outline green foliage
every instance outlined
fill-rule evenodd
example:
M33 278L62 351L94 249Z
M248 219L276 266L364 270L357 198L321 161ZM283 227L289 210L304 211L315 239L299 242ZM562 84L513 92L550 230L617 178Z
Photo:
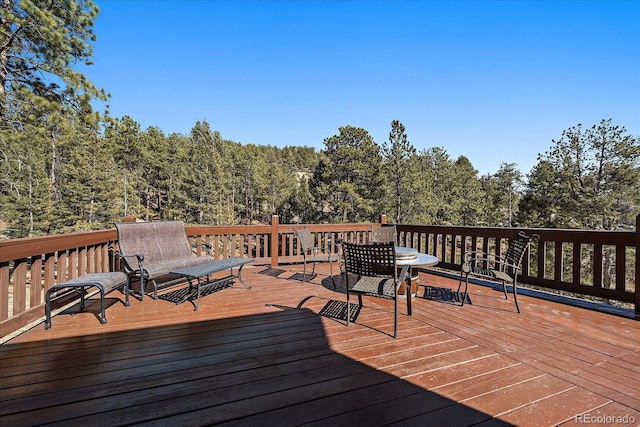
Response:
M326 149L313 155L306 149L245 145L224 139L205 122L197 122L188 137L179 134L165 135L155 126L143 131L132 118L110 119L101 134L80 116L60 115L55 127L26 125L21 132L10 129L0 130L0 219L8 228L18 230L13 237L105 228L129 214L146 220L181 219L189 223L213 224L268 223L272 214L280 215L282 223L345 222L373 221L390 206L400 207L392 212L408 224L515 226L519 222L527 226L589 228L597 218L612 228L632 225L640 205L639 187L638 139L605 122L584 132L570 128L531 172L522 192L522 177L513 164L502 164L498 173L480 178L467 157L451 158L442 146L415 153L399 122L393 124L389 143L380 148L364 129L347 126L325 141ZM313 167L296 168L298 159Z
M409 216L415 192L411 185L412 181L415 176L415 171L409 168L412 157L416 155L416 151L409 141L403 124L395 119L391 124L391 129L388 142L383 143L382 148L382 154L384 161L384 168L393 209L391 219L392 222L401 223L405 221L405 216Z
M56 214L54 219L55 229L62 232L99 229L121 215L122 207L118 190L121 182L117 166L107 149L95 133L75 133L69 136L68 147L65 148L64 163L58 178L58 188L59 195L55 200L55 210Z
M7 122L22 123L21 119L37 120L40 109L51 112L67 109L95 122L97 117L91 114L90 102L94 99L106 100L109 96L102 90L97 88L80 72L73 67L78 64L91 65L93 49L92 44L96 39L92 26L98 13L98 7L89 0L2 0L2 14L0 26L0 124L8 126Z
M316 200L318 217L328 222L349 222L372 221L379 214L384 198L385 179L382 167L382 159L379 147L365 129L349 126L339 128L339 134L326 139L324 154L327 161L321 161L310 184L311 191Z
M0 216L0 222L4 222L9 229L14 230L11 237L21 237L47 234L52 230L51 221L53 214L53 208L50 195L50 187L46 169L46 157L30 142L39 136L33 134L28 130L21 132L9 130L0 133L0 204L2 208Z
M299 184L289 196L283 201L278 209L278 214L282 223L310 223L314 222L314 202L313 197L309 189L308 181L305 176L301 176Z
M539 156L538 163L532 170L521 205L520 222L533 226L608 230L632 226L640 207L640 138L626 134L625 127L613 126L610 120L603 120L585 131L579 124L564 131L561 138L553 141L554 145L546 154Z
M517 165L513 163L501 163L499 170L492 176L487 177L484 183L486 193L490 200L489 206L492 208L492 214L486 220L491 226L502 226L509 227L518 225L516 219L518 215L518 204L521 197L524 180L521 172L517 169Z
M474 226L479 225L485 218L484 212L486 211L486 197L476 172L468 158L461 156L453 163L453 172L455 178L450 181L452 198L459 202L451 206L454 210L453 218L456 218L454 224Z

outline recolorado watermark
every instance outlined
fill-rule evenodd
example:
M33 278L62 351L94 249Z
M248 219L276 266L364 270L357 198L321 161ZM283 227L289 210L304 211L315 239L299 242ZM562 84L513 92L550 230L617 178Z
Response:
M582 424L598 424L613 425L617 424L626 425L635 425L636 421L635 416L631 415L617 416L619 415L593 415L589 413L583 413L575 416L575 422Z

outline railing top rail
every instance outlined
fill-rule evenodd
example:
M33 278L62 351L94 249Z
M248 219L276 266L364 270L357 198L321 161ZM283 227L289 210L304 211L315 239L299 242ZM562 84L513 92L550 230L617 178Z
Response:
M7 262L12 260L25 258L39 254L43 254L97 244L99 244L109 241L115 241L117 237L115 228L114 229L103 230L48 236L26 238L5 240L0 241L0 262Z
M459 235L493 238L509 238L514 237L521 229L527 233L534 233L539 235L541 241L559 241L571 243L622 244L628 246L635 246L636 230L630 231L611 230L613 231L598 230L557 229L545 228L528 228L474 227L470 226L402 225L396 225L399 232L413 231L430 232L438 234Z

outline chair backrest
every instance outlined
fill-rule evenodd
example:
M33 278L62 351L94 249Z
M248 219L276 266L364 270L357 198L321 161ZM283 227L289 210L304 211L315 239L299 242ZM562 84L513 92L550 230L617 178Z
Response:
M184 221L163 221L161 222L146 222L116 223L118 238L118 244L121 252L130 265L136 265L134 255L141 254L145 257L145 264L150 265L161 264L171 260L181 259L193 256L191 246L186 235Z
M344 263L344 270L348 273L364 276L386 276L396 278L397 272L395 254L395 243L367 244L357 244L345 242L342 244Z
M397 236L396 225L390 226L384 226L372 227L371 234L371 242L378 243L397 243Z
M526 250L529 246L531 242L539 239L539 237L536 233L529 236L524 233L524 231L520 231L510 242L504 258L509 264L515 265L519 266L522 259ZM502 269L505 269L504 263Z
M297 234L300 245L302 249L305 253L311 250L316 246L314 240L313 236L309 228L305 228L301 229L296 229L295 232Z

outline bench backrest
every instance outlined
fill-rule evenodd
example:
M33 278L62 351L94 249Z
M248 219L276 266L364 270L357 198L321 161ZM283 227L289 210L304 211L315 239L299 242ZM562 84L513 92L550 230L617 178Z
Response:
M173 260L187 258L192 256L191 246L186 235L184 221L163 221L161 222L140 222L116 223L120 251L131 265L136 265L135 259L129 258L138 254L144 255L144 264L149 265L154 265Z

